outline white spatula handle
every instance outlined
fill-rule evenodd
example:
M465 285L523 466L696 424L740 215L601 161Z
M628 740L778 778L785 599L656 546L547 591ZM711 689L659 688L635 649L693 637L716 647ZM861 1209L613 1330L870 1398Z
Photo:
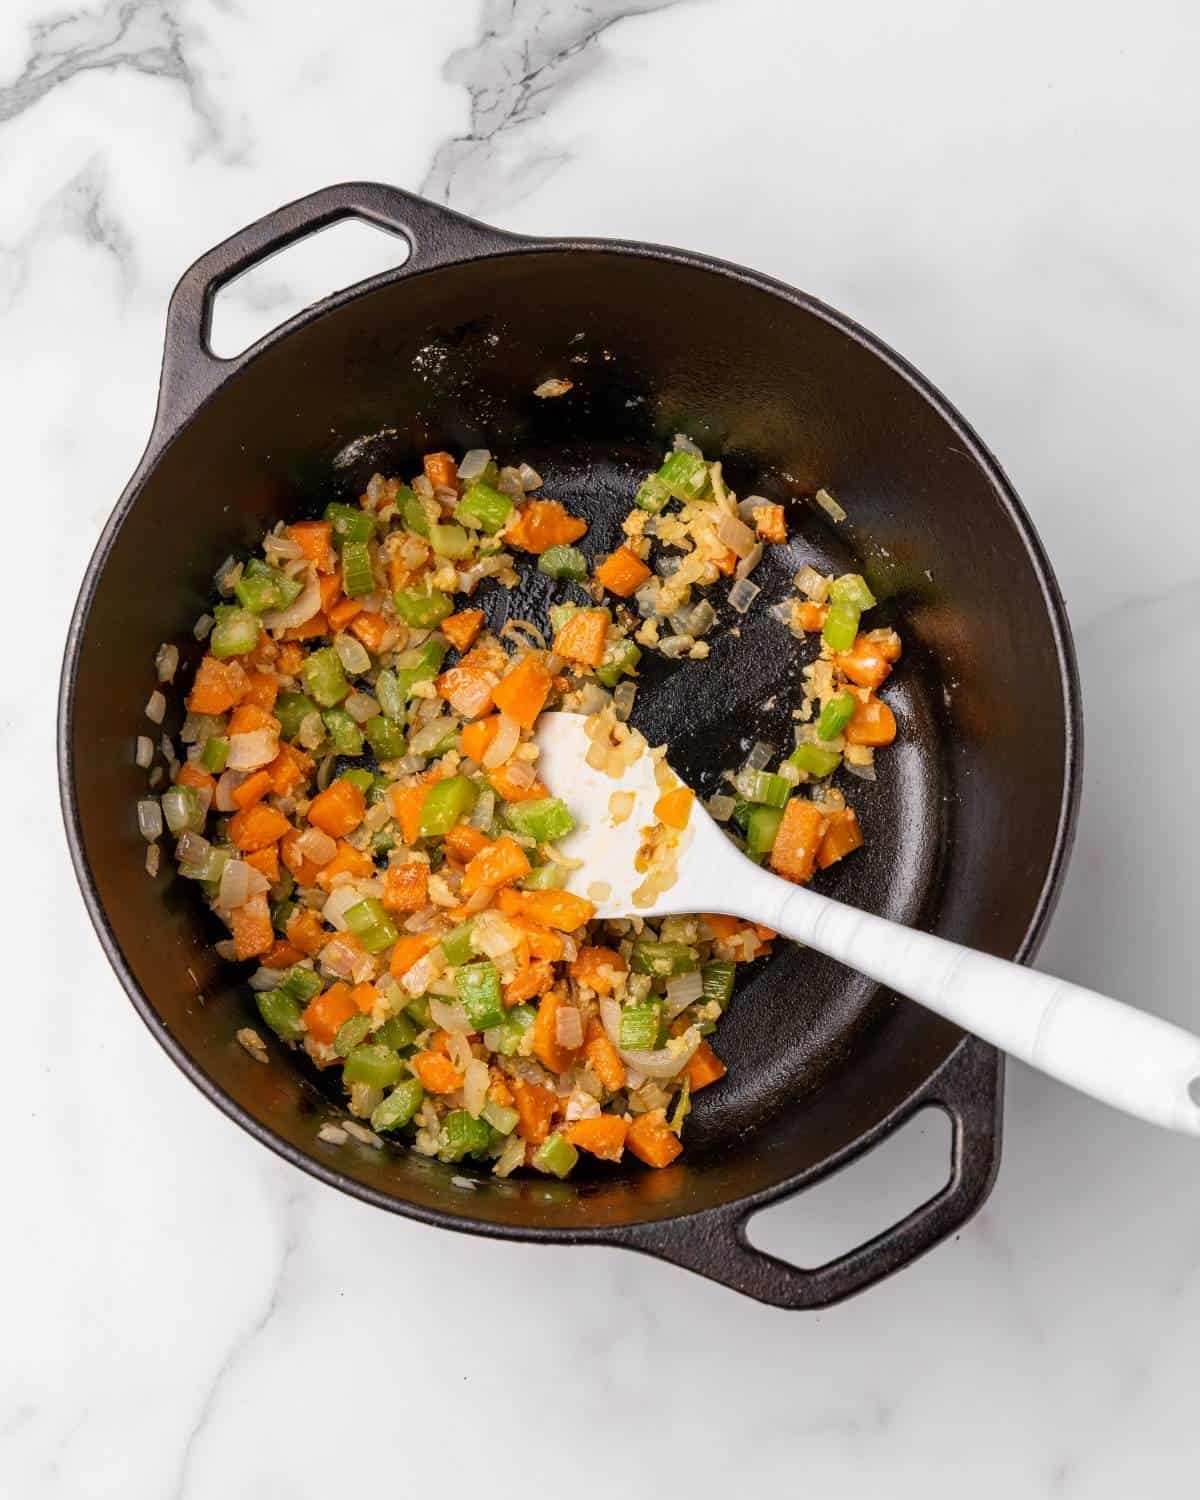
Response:
M739 902L739 914L764 923L878 980L1034 1067L1132 1115L1168 1128L1200 1136L1200 1039L1177 1026L1098 993L863 912L756 870Z

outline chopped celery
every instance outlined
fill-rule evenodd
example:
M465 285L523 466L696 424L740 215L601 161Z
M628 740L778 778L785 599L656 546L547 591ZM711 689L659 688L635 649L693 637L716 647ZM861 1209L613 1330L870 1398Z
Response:
M481 1113L481 1117L495 1130L500 1134L506 1136L512 1133L519 1121L518 1112L513 1108L499 1104L489 1098Z
M277 988L300 1004L305 1005L322 990L322 978L315 970L296 965L291 969Z
M297 902L284 898L271 907L271 918L273 928L282 935L286 934L287 927L292 918L299 909Z
M595 671L596 679L606 687L615 687L622 675L633 674L642 655L641 648L632 640L626 637L621 637L608 643L603 661Z
M472 485L458 503L454 512L456 519L483 530L490 535L498 533L510 515L513 502L509 497L482 480Z
M205 741L200 758L202 766L211 773L218 774L224 770L230 747L229 737L211 736Z
M485 960L459 967L455 977L458 996L474 1029L480 1031L500 1024L505 1017L499 975L494 962Z
M405 1073L405 1064L396 1052L387 1047L376 1044L362 1044L354 1047L347 1057L343 1069L342 1079L346 1084L363 1083L380 1088L385 1088L397 1082Z
M196 880L206 885L211 885L215 891L218 886L225 866L230 856L224 849L210 848L209 852L202 863L196 865L182 864L178 865L178 873L186 878Z
M356 505L350 505L340 502L330 502L325 509L324 518L332 523L333 539L339 548L348 542L366 543L375 535L375 521L373 516Z
M678 1137L681 1133L684 1121L690 1110L690 1079L685 1075L674 1109L669 1120L669 1127Z
M710 479L708 466L702 457L683 451L678 451L671 454L659 469L656 478L668 494L681 501L686 502L702 498L709 489Z
M402 726L393 718L382 715L375 715L368 719L364 726L365 734L372 751L379 761L395 759L404 755L406 748L406 741Z
M620 1020L620 1047L624 1050L647 1051L656 1047L661 1019L661 1006L654 1001L641 1004L627 1005L622 1009Z
M402 660L410 663L396 668L393 677L396 697L399 707L394 711L388 707L380 693L380 680L376 684L376 694L385 711L398 718L403 717L404 707L416 682L431 680L438 672L448 648L448 642L441 635L435 635L414 651L406 653Z
M196 832L203 828L205 820L205 810L196 787L174 785L164 792L161 801L163 815L170 833Z
M444 956L449 964L457 966L468 963L474 954L471 944L471 934L475 920L471 918L451 930L442 937L440 945Z
M401 693L395 673L388 668L379 672L374 687L375 694L386 717L395 720L403 720L406 708L406 695Z
M338 1029L334 1038L333 1047L338 1056L345 1058L361 1043L365 1040L371 1029L371 1019L369 1015L361 1013L347 1019Z
M407 528L423 538L428 538L430 529L429 518L420 499L413 490L404 486L398 498L398 506L404 523Z
M344 915L348 927L368 953L378 953L396 941L399 935L386 910L377 898L370 897L349 908Z
M738 774L735 783L738 793L749 802L781 809L786 803L791 790L789 782L780 775L760 770L744 770Z
M405 1006L405 1012L421 1030L428 1029L432 1024L432 1019L429 999L425 994L409 1000Z
M325 709L321 716L331 741L333 748L339 755L357 756L363 753L363 733L356 721L345 710L338 708Z
M555 1132L546 1139L533 1155L532 1164L536 1169L563 1179L568 1176L578 1161L578 1151L561 1133Z
M558 581L580 581L587 577L589 571L587 561L582 552L577 547L566 545L557 545L547 548L538 559L538 571Z
M565 804L559 798L547 797L523 802L504 805L501 814L503 823L510 829L533 838L540 843L555 841L564 837L576 827L575 821Z
M545 864L535 867L521 882L521 888L529 890L563 889L566 883L566 869L548 860Z
M715 1000L724 1011L732 997L735 975L735 966L732 962L714 961L704 966L702 972L703 998L706 1002Z
M290 578L261 559L256 558L248 562L234 588L235 595L243 606L256 615L288 607L299 596L303 585L299 580Z
M823 778L833 773L841 763L842 757L840 752L822 748L813 742L802 742L788 758L788 762L810 775Z
M829 590L829 597L832 603L847 604L861 613L875 605L877 600L861 575L852 573L839 576L832 581Z
M434 552L443 557L458 560L468 556L472 548L472 540L465 528L455 524L435 524L430 527L429 540Z
M419 833L421 837L444 836L461 817L469 814L476 800L477 788L466 776L456 775L437 782L430 789L421 807Z
M378 831L371 835L369 851L372 855L386 853L396 847L396 841L392 832L385 828Z
M672 496L659 476L651 475L642 483L634 497L634 504L640 508L653 514L660 514Z
M349 686L336 652L330 646L312 652L305 660L302 669L303 680L308 693L321 707L334 707L349 693Z
M282 736L289 740L294 739L304 718L317 711L317 704L312 698L301 692L285 692L278 695L272 712L280 722Z
M371 772L362 767L352 767L341 772L338 779L349 781L359 789L365 796L374 790L375 779Z
M830 604L822 631L823 640L836 652L842 652L850 650L857 635L861 611L845 601Z
M375 1039L379 1044L400 1052L411 1046L417 1035L417 1028L409 1017L403 1013L399 1013L386 1021L375 1034Z
M439 1160L450 1163L460 1161L468 1155L479 1157L486 1152L491 1140L488 1123L473 1117L465 1110L461 1109L448 1113L442 1122L437 1153Z
M439 623L453 612L453 603L450 597L440 590L429 588L424 590L396 590L393 595L393 602L398 614L412 628L431 628Z
M683 943L646 940L635 941L632 951L632 967L636 972L661 977L668 977L692 971L699 967L698 957L695 949Z
M756 804L751 807L746 826L747 847L752 854L763 855L773 847L783 815L782 809Z
M519 1050L522 1038L533 1026L536 1014L534 1007L526 1003L509 1008L495 1028L488 1028L496 1034L497 1042L495 1050L506 1056L514 1056Z
M257 617L248 610L229 605L219 605L214 609L215 623L209 637L209 648L213 656L223 659L248 653L256 648L260 629Z
M416 1077L401 1080L376 1108L371 1115L371 1127L378 1132L398 1129L408 1124L416 1114L424 1099L424 1088Z
M304 1036L304 1029L301 1019L301 1005L291 996L279 988L257 992L255 998L260 1015L269 1028L282 1040L295 1041Z
M342 548L342 585L344 593L351 598L372 594L375 588L375 580L369 546L366 542L347 541Z
M816 730L819 739L829 741L841 735L853 716L858 703L855 696L848 690L843 690L825 704L818 719Z

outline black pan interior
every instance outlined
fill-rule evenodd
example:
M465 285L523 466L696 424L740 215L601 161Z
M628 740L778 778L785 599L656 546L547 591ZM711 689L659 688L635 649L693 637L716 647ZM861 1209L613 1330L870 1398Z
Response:
M879 781L847 786L867 833L867 849L821 879L828 894L1000 954L1014 955L1040 920L1067 799L1069 722L1063 654L1038 557L970 437L898 365L825 311L732 274L654 256L591 248L535 250L396 279L277 340L211 398L137 484L96 586L81 641L70 737L85 850L114 939L161 1027L251 1122L382 1199L496 1228L582 1229L719 1204L816 1168L886 1116L947 1057L959 1033L818 955L786 946L745 981L716 1038L730 1076L697 1100L682 1164L662 1174L603 1167L569 1184L483 1181L470 1193L451 1184L461 1172L396 1151L324 1147L314 1135L329 1106L318 1083L285 1052L255 1066L232 1039L251 1013L244 990L209 954L205 922L184 883L144 875L133 806L145 783L130 754L159 641L175 640L194 661L190 624L206 605L214 568L277 517L311 513L338 493L356 493L373 471L413 473L425 448L482 446L540 469L546 489L589 519L585 550L597 557L614 543L637 481L682 430L722 460L733 488L787 501L792 542L754 574L764 593L744 619L724 610L708 663L648 663L634 718L653 742L668 742L676 767L706 793L757 737L788 746L803 649L767 611L801 564L863 570L907 646L888 693L902 727L898 747L880 757ZM494 626L511 614L543 622L550 586L537 574L518 591L481 594ZM838 495L850 518L837 527L807 499L822 484ZM576 382L568 396L542 401L532 390L549 375Z

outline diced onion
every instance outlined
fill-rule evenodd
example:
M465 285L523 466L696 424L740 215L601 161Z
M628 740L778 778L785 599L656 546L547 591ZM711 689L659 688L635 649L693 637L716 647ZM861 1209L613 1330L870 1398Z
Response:
M138 736L136 741L135 754L135 763L139 768L148 769L153 762L154 748L152 740L146 736Z
M273 730L264 728L230 736L226 767L231 770L252 771L270 763L279 753L279 737Z
M753 515L755 510L773 503L765 497L757 494L748 496L738 503L738 512L741 519L748 524L753 524Z
M487 1100L490 1078L488 1066L485 1061L472 1057L464 1069L464 1082L463 1087L464 1107L471 1116L477 1118L482 1112Z
M250 896L250 875L256 872L244 861L230 858L225 864L222 870L218 893L218 905L229 911L243 906Z
M161 847L156 843L150 843L146 848L145 866L147 874L152 878L156 877L159 871L161 859Z
M543 399L555 398L564 395L574 387L572 381L556 377L553 377L542 382L534 389L533 394L537 397Z
M698 1030L692 1026L681 1038L676 1038L674 1046L645 1052L623 1050L620 1046L620 1027L621 1005L610 997L602 997L599 1002L602 1023L609 1038L627 1066L650 1078L667 1078L677 1076L692 1058L702 1039Z
M735 516L727 515L722 517L716 529L717 538L727 547L731 548L740 558L746 558L757 544L754 531Z
M198 641L203 641L208 637L215 623L214 616L205 612L198 617L193 627L193 636Z
M774 755L774 747L766 742L757 741L752 747L744 763L745 768L749 770L764 770Z
M410 741L410 750L417 754L428 754L457 724L450 716L440 715L429 721L413 735Z
M350 693L343 702L344 710L359 724L364 724L369 719L379 713L379 705L376 699L365 693L357 691Z
M467 450L457 468L457 474L459 478L468 481L476 479L484 472L492 458L490 451L483 448Z
M830 580L810 565L805 565L796 575L794 581L796 588L812 602L823 603L829 595Z
M637 692L637 684L630 681L621 681L614 690L612 700L614 712L618 721L625 722L631 715Z
M684 452L699 457L703 456L702 449L684 433L675 433L673 440L672 452Z
M493 770L505 763L516 749L520 736L520 725L514 718L502 712L499 717L496 732L482 759L482 765L485 770ZM412 748L417 748L414 737Z
M459 1001L451 1002L436 998L430 998L430 1015L435 1024L442 1029L450 1033L465 1034L473 1030L463 1004Z
M139 830L143 838L150 842L157 840L163 833L163 819L160 803L154 798L139 799L137 806L137 814Z
M671 1019L703 996L703 976L699 969L673 976L667 981L666 990L665 1018Z
M729 597L729 602L732 608L740 614L745 614L754 600L762 590L749 579L738 579L730 590Z
M361 901L362 897L355 884L350 883L336 887L331 893L322 910L323 919L339 931L348 931L348 924L345 919L345 912Z
M172 683L178 667L180 654L177 646L167 643L163 643L156 654L155 663L157 678L160 683Z
M497 487L503 493L517 499L522 498L525 492L519 470L510 466L501 467Z
M470 826L485 832L490 827L494 817L496 799L494 791L490 787L486 787L479 793L476 803L469 820Z
M297 627L314 617L321 609L321 596L316 570L310 567L305 587L291 605L282 610L268 612L261 617L264 627L274 633Z
M762 543L757 543L752 549L739 563L735 571L735 576L738 581L748 577L762 559L764 549Z
M285 971L266 967L260 967L247 979L251 991L262 992L276 987L283 977Z
M166 699L162 692L156 689L151 694L146 704L144 712L146 717L156 724L161 724L165 716L166 706Z
M843 508L825 488L817 489L815 500L827 514L836 522L845 520L847 513Z
M856 764L846 758L843 762L843 768L850 774L865 781L874 782L878 777L873 763Z
M732 815L736 804L735 799L724 794L717 794L710 798L707 804L708 811L716 822L727 822Z
M319 712L314 711L307 714L301 719L298 730L297 738L302 748L309 750L317 748L325 738L325 729L323 721Z
M555 1034L558 1045L568 1050L572 1050L581 1046L583 1041L583 1027L581 1014L578 1008L570 1006L560 1006L555 1013Z
M200 834L189 830L181 836L176 845L176 858L180 864L203 865L210 853L212 847L209 841Z
M542 476L527 463L523 462L519 465L518 473L522 487L527 492L540 488L543 483Z
M362 643L352 636L343 634L335 637L334 648L344 670L352 675L358 675L370 669L370 657Z
M242 772L230 769L226 769L218 780L214 802L217 812L227 813L237 811L237 805L233 798L233 793L241 784L245 778Z

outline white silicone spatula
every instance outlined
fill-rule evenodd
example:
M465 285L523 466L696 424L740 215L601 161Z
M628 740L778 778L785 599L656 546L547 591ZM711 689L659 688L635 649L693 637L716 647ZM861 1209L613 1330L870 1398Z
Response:
M588 766L584 716L553 712L539 720L540 776L550 790L567 802L579 826L558 847L583 865L571 875L567 888L592 899L607 885L610 894L596 902L598 916L607 918L719 912L758 922L856 969L1046 1073L1132 1115L1181 1132L1200 1136L1200 1039L1174 1025L1095 992L878 917L779 878L742 855L697 801L682 839L677 882L648 907L635 906L633 894L644 878L633 864L643 828L654 822L652 808L660 794L650 756L644 753L619 779ZM633 812L618 823L610 811L613 793L634 793Z

